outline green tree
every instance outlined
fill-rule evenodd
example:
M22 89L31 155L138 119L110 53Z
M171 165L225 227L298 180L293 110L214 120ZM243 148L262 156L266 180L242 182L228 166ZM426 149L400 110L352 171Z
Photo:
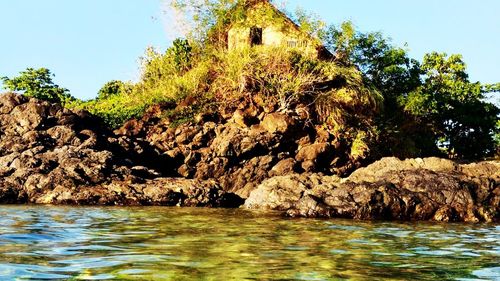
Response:
M336 60L340 63L347 65L352 64L355 60L355 56L356 50L359 46L358 42L358 38L360 34L358 34L352 22L347 21L344 22L338 27L334 25L329 26L327 30L322 33L322 39L326 47L331 50L335 54Z
M129 92L131 91L133 86L131 84L118 80L113 80L108 82L99 90L97 98L103 100L101 99L106 99L119 94Z
M187 40L178 38L173 41L173 46L167 50L167 55L172 59L176 69L178 73L182 73L190 69L191 67L192 52L192 48Z
M421 123L405 111L398 101L420 86L421 82L420 78L421 74L420 65L418 61L410 58L407 51L391 44L390 39L386 38L379 32L366 33L358 32L352 22L347 21L338 26L330 26L322 37L326 47L334 53L337 61L344 65L355 65L363 74L365 80L380 91L384 99L383 109L377 118L377 122L380 132L380 155L395 155L401 157L410 157L432 155L437 152L433 138L426 129L426 124Z
M393 46L388 38L384 38L382 34L378 32L370 33L362 33L357 31L352 23L348 21L341 24L340 27L330 26L327 32L324 33L323 39L327 47L335 53L337 60L344 64L354 64L361 70L368 81L383 92L385 99L393 103L400 96L408 93L420 85L420 65L418 61L409 57L408 53L405 49Z
M166 50L163 54L150 47L146 51L145 56L141 58L142 70L142 82L149 84L155 84L177 76L181 76L191 69L194 63L193 61L195 56L193 53L193 49L186 39L177 38L173 41L173 45Z
M32 97L51 102L65 103L74 99L69 93L69 89L62 88L55 84L52 80L54 76L48 69L44 68L36 69L28 68L24 71L20 72L19 76L13 78L3 77L0 78L2 81L5 88L11 91L19 92L28 97Z
M299 7L295 10L295 13L286 13L288 16L290 18L300 27L301 31L311 35L316 38L322 38L325 36L326 28L326 24L318 15L309 12Z
M366 80L378 89L384 96L384 109L378 119L378 125L381 132L380 139L383 154L405 157L426 156L439 154L438 145L450 156L464 158L480 158L492 154L498 144L495 137L499 129L497 122L499 109L494 105L485 101L485 94L500 91L500 84L484 85L478 82L473 83L468 80L465 64L460 56L456 55L448 57L443 54L433 53L425 56L422 66L417 60L410 58L406 50L392 45L381 33L362 33L357 31L351 22L345 22L338 27L332 25L323 38L327 47L335 53L338 61L343 64L355 64L362 72Z
M495 90L493 86L483 85L479 82L470 82L466 69L466 65L459 54L448 56L443 53L432 53L426 55L422 64L423 78L423 83L406 97L402 98L401 102L404 106L405 110L412 113L431 125L432 131L439 145L452 157L473 159L491 155L495 153L496 146L495 135L499 133L497 124L500 109L493 104L485 101L485 94Z

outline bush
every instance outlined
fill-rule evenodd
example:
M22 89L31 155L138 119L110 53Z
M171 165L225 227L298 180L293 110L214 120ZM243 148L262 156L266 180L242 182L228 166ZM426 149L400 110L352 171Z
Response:
M117 80L113 80L111 81L106 83L99 91L97 97L97 99L106 99L112 96L117 95L121 93L126 93L131 91L133 86L133 85Z
M20 92L25 96L32 97L51 102L55 102L65 104L75 99L69 94L69 90L58 86L52 80L53 74L46 68L35 69L31 68L28 68L24 71L20 72L19 76L14 78L2 77L1 78L5 88L11 91Z

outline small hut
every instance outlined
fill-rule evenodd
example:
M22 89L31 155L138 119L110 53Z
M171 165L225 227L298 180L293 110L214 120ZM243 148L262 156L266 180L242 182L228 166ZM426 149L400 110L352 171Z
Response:
M228 28L227 37L227 46L229 50L241 48L257 46L284 47L293 50L299 51L303 54L317 57L323 59L327 59L333 57L331 53L323 46L320 40L301 30L299 26L267 0L245 0L242 5L244 5L242 10L244 14L234 20Z

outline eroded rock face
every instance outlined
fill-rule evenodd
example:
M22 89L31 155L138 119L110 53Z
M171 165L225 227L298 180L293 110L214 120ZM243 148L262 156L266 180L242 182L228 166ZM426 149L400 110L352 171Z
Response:
M333 176L322 176L315 174L294 175L275 177L267 180L251 193L245 204L245 208L280 210L292 217L331 217L360 219L409 220L429 220L449 222L453 221L476 222L498 222L500 218L500 162L487 162L465 165L460 165L452 161L437 158L417 159L402 161L395 158L385 158L365 168L359 169L349 177L344 179Z
M140 120L131 120L116 132L121 135L144 139L152 146L174 159L173 165L179 176L192 179L218 181L224 190L236 193L245 198L263 181L273 176L307 172L321 172L327 174L347 173L362 164L358 159L351 159L341 137L335 137L322 126L314 126L310 119L310 109L302 104L297 105L296 111L278 112L276 106L265 107L261 104L271 105L250 96L247 100L238 101L236 108L221 112L217 122L202 119L173 127L169 120L158 118L158 108L154 107L149 110L154 114L147 114Z
M0 203L76 204L95 205L169 205L223 207L237 207L244 202L235 195L224 192L215 182L168 178L163 177L174 174L172 163L173 159L158 152L146 142L139 139L131 139L125 136L117 137L104 128L100 127L98 121L85 112L74 112L63 108L59 105L28 98L14 94L0 95Z

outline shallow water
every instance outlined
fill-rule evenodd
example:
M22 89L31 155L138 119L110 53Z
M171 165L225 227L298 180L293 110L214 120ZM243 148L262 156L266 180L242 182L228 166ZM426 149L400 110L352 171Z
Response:
M170 208L90 208L11 206L0 206L0 280L217 280L378 280L382 279L403 280L500 280L500 225L493 225L363 222L340 220L324 220L284 219L268 213L254 213L241 210L188 209Z

